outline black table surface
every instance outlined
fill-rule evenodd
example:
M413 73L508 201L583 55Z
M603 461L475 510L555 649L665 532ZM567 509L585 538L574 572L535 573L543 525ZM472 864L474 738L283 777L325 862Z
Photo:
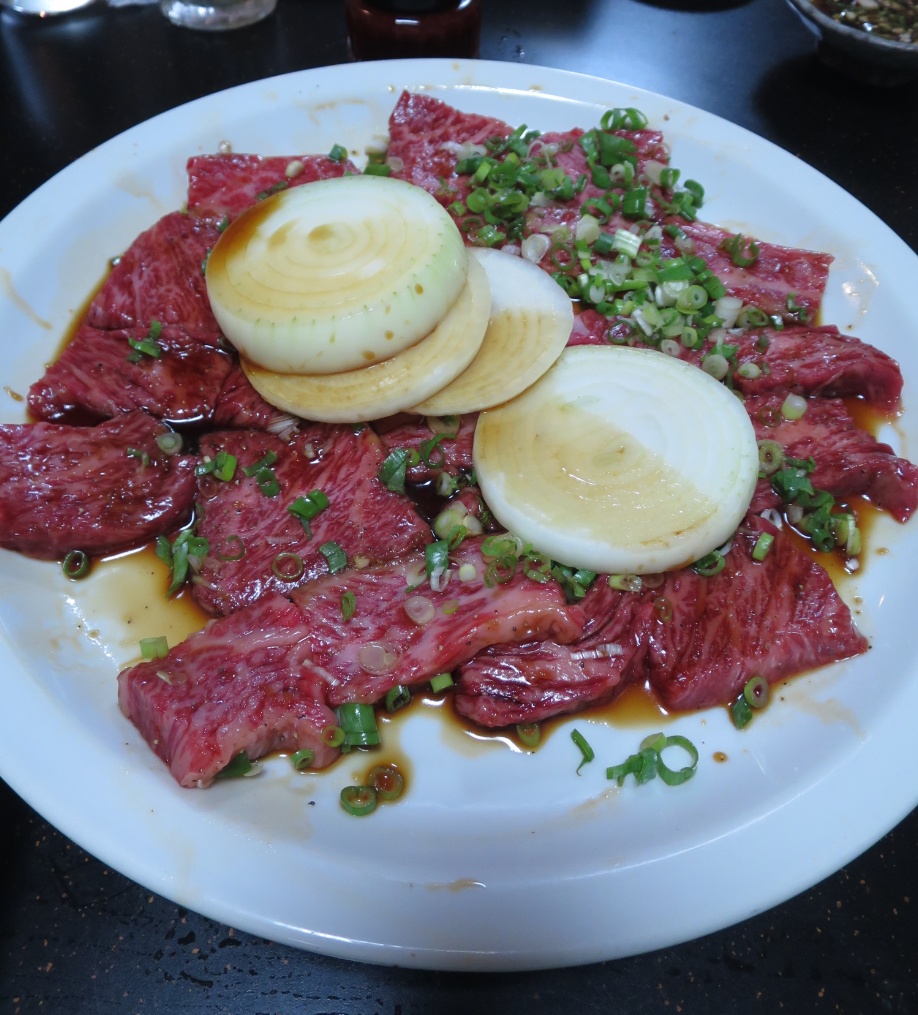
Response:
M84 853L0 782L0 1002L8 1012L206 1012L311 1013L532 1012L918 1012L918 810L847 867L789 902L737 926L655 953L574 969L508 974L452 974L370 966L296 951L234 930L157 897ZM613 78L688 102L750 129L800 157L845 188L918 250L915 184L918 159L918 82L884 90L858 83L822 66L813 37L780 0L484 0L481 58L562 68ZM228 33L200 33L172 27L154 6L92 7L60 19L29 18L4 10L0 16L0 217L68 163L110 137L173 106L223 88L286 71L348 62L343 0L280 0L276 13L258 25Z

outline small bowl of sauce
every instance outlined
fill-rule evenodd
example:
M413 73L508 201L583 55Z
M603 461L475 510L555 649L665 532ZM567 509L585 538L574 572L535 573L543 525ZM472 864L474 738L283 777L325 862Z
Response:
M818 39L818 54L825 64L852 77L876 85L897 85L918 78L918 5L912 0L786 0Z

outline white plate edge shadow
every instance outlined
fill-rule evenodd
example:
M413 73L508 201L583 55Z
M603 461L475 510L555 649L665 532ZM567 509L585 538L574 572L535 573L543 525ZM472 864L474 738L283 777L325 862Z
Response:
M372 871L373 918L349 911L329 920L327 910L342 905L340 885L351 872L350 859L319 850L317 876L295 885L309 895L304 909L272 897L273 913L258 909L259 884L250 884L253 857L290 859L290 842L269 845L222 822L221 814L172 786L136 746L120 760L110 744L99 744L34 681L5 636L2 646L4 694L16 695L17 716L5 715L0 768L12 787L70 837L131 878L181 904L252 933L341 957L422 967L462 969L520 969L595 961L668 945L740 920L799 892L851 859L892 827L918 801L918 787L903 782L876 794L876 767L907 760L901 720L918 702L916 681L900 680L893 700L875 710L857 737L845 739L839 754L825 759L762 812L712 820L711 830L675 853L654 853L616 868L612 859L597 859L594 870L559 871L554 879L517 872L500 883L488 880L456 886L406 883L401 872ZM0 267L9 233L33 225L77 175L87 179L112 156L141 151L163 126L204 122L217 106L234 107L239 99L257 103L271 91L302 106L303 94L366 89L393 102L398 94L386 85L437 82L443 97L464 109L496 92L519 93L525 103L562 95L578 110L584 101L600 106L626 101L652 110L670 108L727 136L731 146L796 169L806 185L840 204L883 257L916 258L886 226L828 181L767 142L683 104L611 82L530 66L444 61L407 61L359 68L361 84L343 83L353 67L305 71L228 90L161 115L102 145L49 182L0 224ZM206 856L176 860L177 842L162 836L160 806L177 806L191 829L232 841L240 855L221 859L227 869L209 872ZM795 853L785 858L775 877L724 898L721 886L742 881L749 854L793 828ZM44 722L42 731L86 752L94 788L109 799L87 798L87 775L37 751L21 713ZM662 925L644 903L663 894L669 901ZM546 919L521 924L535 897ZM141 198L137 218L155 221L150 202ZM127 807L130 821L116 809L117 835L110 839L114 805ZM545 828L545 842L564 841L564 830ZM140 809L131 798L139 789L149 792ZM664 817L680 808L664 798ZM44 341L60 337L55 320ZM78 306L92 285L74 293ZM629 916L629 927L618 930L615 922ZM827 842L826 827L840 829ZM456 884L470 873L459 869ZM175 873L185 864L187 878Z

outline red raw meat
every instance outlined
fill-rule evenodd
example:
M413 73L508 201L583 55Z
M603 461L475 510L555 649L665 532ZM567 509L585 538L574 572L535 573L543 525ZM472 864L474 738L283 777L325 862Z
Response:
M728 343L737 345L737 364L753 363L765 368L757 378L745 378L737 370L733 375L736 388L748 395L756 395L778 390L833 397L857 396L880 409L893 410L898 406L903 382L898 363L886 354L853 336L842 335L834 325L807 328L763 329L727 338Z
M759 254L754 264L745 268L735 266L731 255L720 246L736 234L717 226L699 222L687 222L677 219L679 226L694 241L694 255L702 257L726 288L727 293L759 308L769 315L779 315L788 321L803 320L790 313L787 305L788 297L792 295L797 305L804 309L807 321L814 321L819 311L833 257L828 254L781 246L758 240ZM677 256L678 252L673 248L667 256Z
M646 636L654 608L648 597L611 590L604 578L599 578L582 602L583 610L593 614L593 621L588 620L583 638L562 646L551 640L519 646L498 646L480 653L461 668L453 703L458 713L484 727L493 728L535 722L613 700L630 682L629 677L646 652Z
M298 419L266 402L251 384L239 363L235 361L222 386L214 408L212 424L216 428L261 429L277 434L289 430Z
M580 606L567 606L557 583L540 584L522 575L520 568L510 581L488 587L483 578L485 567L478 539L466 539L453 554L448 583L442 591L433 591L426 582L413 592L411 588L424 578L424 555L408 554L391 564L359 570L352 569L317 579L296 590L293 596L309 619L308 640L312 659L327 675L326 701L335 706L348 701L375 703L395 685L415 685L443 672L450 672L489 645L521 643L549 638L561 643L577 638L583 629L584 611ZM433 606L430 619L423 623L412 621L405 609L412 597L422 597ZM342 594L353 593L356 607L353 616L345 620L342 609ZM464 582L457 576L461 564L474 564L477 577Z
M459 179L454 172L460 145L479 145L493 137L507 137L513 131L505 122L483 115L464 113L429 95L403 92L390 116L388 157L402 160L403 166L391 174L423 188L447 205L459 195L465 195L469 190L468 177Z
M125 329L101 330L84 323L60 356L30 388L27 404L33 415L44 420L65 420L75 412L101 418L140 408L159 418L176 423L209 422L221 390L233 366L233 360L228 353L188 335L181 326L171 325L163 327L157 342L162 351L160 358L141 356L136 363L128 361L132 351L129 340L144 340L148 329Z
M195 490L193 457L163 454L155 440L169 429L142 411L134 411L91 428L42 423L0 426L0 546L43 559L56 559L76 549L91 555L114 553L137 546L184 523L190 516Z
M798 420L785 420L781 414L783 394L749 396L744 403L759 440L772 440L783 446L786 456L804 460L812 457L816 464L810 479L814 487L826 490L839 500L855 495L864 495L901 522L906 521L918 506L918 468L910 462L896 456L890 446L879 442L869 432L857 428L842 400L812 397L808 399L806 412ZM759 481L750 509L755 512L779 505L780 499L767 479Z
M441 440L426 461L422 460L407 470L407 478L414 483L423 483L434 479L443 471L454 477L473 468L472 449L477 413L462 415L455 437ZM436 436L422 417L395 418L391 417L374 424L387 453L400 449L421 451L421 444L433 440Z
M712 577L703 577L688 569L670 573L654 595L659 606L650 626L645 667L652 688L665 708L673 710L699 709L730 702L752 676L760 675L770 682L866 652L868 644L855 628L849 610L836 591L828 573L783 530L777 530L759 518L737 532L723 571ZM751 557L758 535L765 530L775 536L772 549L760 564Z
M139 235L124 254L118 259L101 288L90 304L85 320L92 327L102 329L136 328L146 333L154 319L164 326L177 325L189 336L214 347L220 342L220 330L211 310L206 291L204 265L209 252L220 235L216 227L177 211L163 217L152 227Z
M385 454L374 432L366 426L356 433L349 427L314 424L295 434L289 443L264 431L218 431L202 437L200 454L214 458L221 449L238 457L238 467L232 480L224 483L207 474L199 479L197 533L209 539L210 551L196 574L192 593L199 604L211 614L227 614L271 592L289 593L295 586L328 571L328 563L318 550L328 540L339 544L351 562L360 556L366 564L385 561L426 544L431 533L406 496L388 490L376 476ZM289 504L319 488L331 504L310 523L312 538L308 536L301 522L288 511ZM278 456L273 468L281 491L275 496L265 496L254 478L245 476L242 469L259 461L270 451ZM279 554L295 554L302 564L301 574L293 556L277 560ZM274 568L292 576L289 581L279 577Z
M273 751L311 749L315 756L311 768L324 769L338 757L340 751L323 743L322 730L338 723L335 714L320 701L321 679L309 664L304 648L305 619L300 611L281 595L269 595L255 604L209 624L172 649L166 658L141 663L118 674L118 701L123 714L136 726L153 751L166 763L175 779L184 787L205 787L242 750L251 761Z
M291 188L322 179L341 177L347 173L357 174L358 170L349 160L335 161L324 155L280 156L263 156L255 154L216 153L190 157L187 163L188 185L187 209L195 218L223 224L234 219L260 199L278 189Z

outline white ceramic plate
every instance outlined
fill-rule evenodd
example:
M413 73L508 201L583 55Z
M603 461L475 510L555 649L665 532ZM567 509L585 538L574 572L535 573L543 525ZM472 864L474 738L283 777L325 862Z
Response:
M163 631L155 581L126 595L124 576L111 566L85 584L68 584L56 566L0 553L0 771L10 785L68 836L145 887L211 917L268 938L339 956L411 966L485 970L544 967L612 958L673 944L749 917L814 884L878 839L918 802L910 730L918 710L912 594L918 527L879 521L862 576L844 591L874 645L869 655L794 681L746 733L737 733L722 709L680 718L667 728L692 738L702 753L696 777L684 786L609 786L604 769L629 755L650 728L618 727L582 718L567 721L533 756L459 733L430 708L416 711L384 733L411 762L408 798L361 821L342 813L336 797L360 765L347 760L323 776L296 775L278 758L259 777L199 791L181 790L117 710L115 677L119 666L136 657L137 638ZM697 109L616 83L523 65L420 61L329 68L258 82L199 100L142 124L89 153L40 189L0 224L1 419L24 420L23 394L53 354L73 317L113 256L162 214L183 204L185 159L229 139L235 150L268 153L325 152L336 142L358 150L386 128L388 114L402 87L428 90L457 106L546 130L595 125L606 107L636 105L667 133L675 165L707 187L704 218L767 239L835 253L824 317L887 350L905 365L907 407L913 400L918 363L911 348L916 257L886 226L831 182L767 142ZM887 435L903 453L918 447L914 409ZM576 776L579 753L567 734L575 726L591 741L598 759Z

